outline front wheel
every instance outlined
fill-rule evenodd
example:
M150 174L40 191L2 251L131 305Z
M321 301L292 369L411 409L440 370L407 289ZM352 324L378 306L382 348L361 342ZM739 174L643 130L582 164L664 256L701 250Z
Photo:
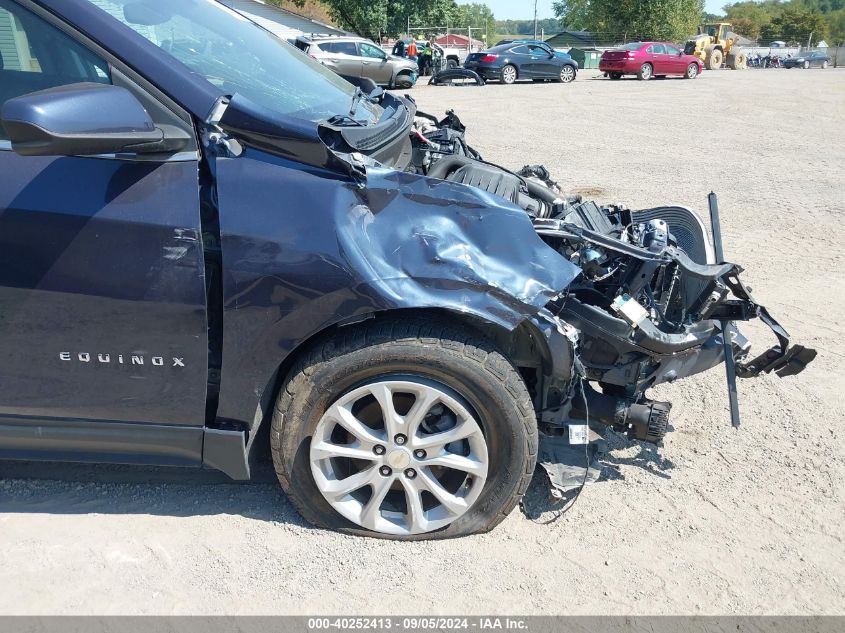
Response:
M653 73L653 66L649 63L643 63L637 75L639 80L648 80L652 77Z
M565 65L560 69L559 80L563 83L569 83L574 80L576 75L575 70L572 66Z
M510 64L506 64L502 69L501 74L501 81L505 84L512 84L516 81L517 77L517 71L516 67Z
M361 535L411 540L462 536L491 530L514 508L528 486L537 458L537 422L526 386L514 367L489 341L471 328L407 318L374 321L321 342L294 368L279 395L272 420L271 447L276 472L287 495L305 519L318 526Z
M705 66L710 70L717 70L721 68L723 57L722 51L718 49L712 49L706 56L705 62Z
M414 87L414 82L409 74L403 73L396 77L395 84L396 88L401 89L410 89Z
M695 79L698 75L698 64L692 63L688 65L686 72L684 76L687 79Z

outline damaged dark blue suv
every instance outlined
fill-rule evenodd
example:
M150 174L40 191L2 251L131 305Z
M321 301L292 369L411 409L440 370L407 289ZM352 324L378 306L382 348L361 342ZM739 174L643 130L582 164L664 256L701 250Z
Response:
M766 372L798 373L815 352L789 343L787 334L750 295L739 279L739 266L723 262L697 215L681 206L634 211L568 197L539 165L513 172L486 162L466 143L463 125L453 112L441 120L417 111L414 103L362 82L355 87L230 9L208 0L0 0L0 458L211 466L237 479L249 478L251 457L269 445L281 485L306 519L318 525L356 533L407 538L448 537L490 530L515 506L528 485L543 446L544 466L558 443L584 442L609 428L658 443L666 431L670 404L648 399L646 390L726 362L730 380ZM773 328L779 344L755 359L732 322L760 317Z

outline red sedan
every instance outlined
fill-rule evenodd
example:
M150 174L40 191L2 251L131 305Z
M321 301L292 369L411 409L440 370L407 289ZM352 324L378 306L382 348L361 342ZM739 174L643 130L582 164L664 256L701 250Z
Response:
M635 42L616 49L604 52L600 60L599 69L608 75L613 80L619 79L624 75L636 75L641 80L647 80L653 77L662 77L670 75L679 75L689 79L695 79L703 70L703 64L697 57L685 54L675 46L669 43L657 42Z

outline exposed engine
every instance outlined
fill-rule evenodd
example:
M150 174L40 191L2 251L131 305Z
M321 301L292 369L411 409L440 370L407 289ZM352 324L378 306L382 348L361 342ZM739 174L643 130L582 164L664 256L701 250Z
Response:
M658 443L667 431L670 403L648 400L646 390L655 385L677 380L726 362L733 424L740 423L735 400L735 379L773 371L782 376L798 373L815 357L815 350L790 345L786 332L753 298L738 276L743 270L735 264L721 262L718 226L714 226L715 247L711 244L705 224L693 211L680 206L633 210L620 205L602 205L565 193L543 166L535 165L512 171L485 161L465 140L465 127L451 110L442 121L418 111L412 133L413 158L408 170L445 180L463 183L509 200L526 211L542 239L583 271L566 292L546 306L558 326L572 339L570 370L544 379L534 394L542 428L549 432L589 420L624 431L634 438ZM756 358L749 358L750 345L732 322L760 318L776 334L778 344ZM711 221L718 219L715 196L711 194Z

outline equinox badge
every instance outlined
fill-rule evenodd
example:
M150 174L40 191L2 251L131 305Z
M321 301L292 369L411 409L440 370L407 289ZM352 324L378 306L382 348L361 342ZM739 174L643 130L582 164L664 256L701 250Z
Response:
M115 364L144 365L149 358L149 365L160 367L166 365L166 359L162 356L156 356L148 357L142 354L128 354L130 355L118 354L113 357L108 353L98 353L94 354L86 352L81 352L74 354L70 352L62 352L58 354L61 361L72 361L77 360L78 362L89 363L108 364L114 362ZM184 361L184 357L169 357L172 362L171 367L185 367Z

